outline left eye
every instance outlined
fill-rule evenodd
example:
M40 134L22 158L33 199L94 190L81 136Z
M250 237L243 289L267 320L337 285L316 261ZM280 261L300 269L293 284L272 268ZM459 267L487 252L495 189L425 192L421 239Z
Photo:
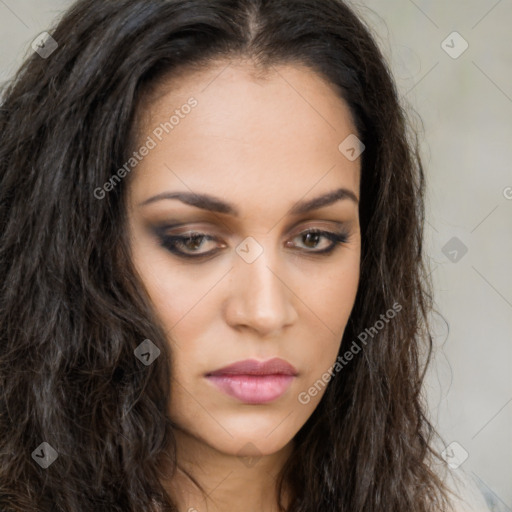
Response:
M311 250L306 252L317 253L329 253L333 251L337 243L345 243L347 240L347 235L325 231L317 230L309 230L301 233L293 238L302 238L303 242L307 249L311 249L313 245L316 248L322 238L331 242L321 250ZM293 244L287 242L287 247Z

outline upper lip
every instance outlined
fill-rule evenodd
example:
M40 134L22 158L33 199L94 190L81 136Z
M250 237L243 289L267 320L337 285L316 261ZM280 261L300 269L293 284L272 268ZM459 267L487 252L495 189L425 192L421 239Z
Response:
M285 375L297 375L297 370L288 362L280 358L273 358L266 361L259 361L254 359L250 359L236 362L229 365L206 374L208 376L232 374L230 375L274 375L278 374Z

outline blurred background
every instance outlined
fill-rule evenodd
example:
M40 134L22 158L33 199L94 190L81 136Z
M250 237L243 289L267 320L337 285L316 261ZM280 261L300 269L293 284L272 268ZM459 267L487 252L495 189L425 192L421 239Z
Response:
M443 454L453 469L469 475L481 490L491 510L512 512L512 123L512 4L509 0L453 0L446 2L427 0L368 0L350 2L372 30L393 71L401 98L420 132L428 188L426 236L425 242L435 289L435 302L438 313L433 315L435 355L427 380L426 391L432 420L443 438ZM50 29L61 14L72 2L65 0L0 0L0 82L8 80L32 49L31 44L42 32Z

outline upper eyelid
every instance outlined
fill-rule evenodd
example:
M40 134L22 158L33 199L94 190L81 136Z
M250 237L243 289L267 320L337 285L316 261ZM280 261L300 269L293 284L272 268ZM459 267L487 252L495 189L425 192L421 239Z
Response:
M190 229L181 233L171 233L173 234L166 233L164 229L162 229L159 235L163 238L173 238L177 237L184 238L192 238L200 236L212 240L217 240L221 237L206 232L206 230L195 229ZM324 233L336 235L344 235L348 236L350 230L344 229L339 231L327 228L311 227L306 227L294 233L290 236L293 238L302 234L311 232L316 233L322 234Z

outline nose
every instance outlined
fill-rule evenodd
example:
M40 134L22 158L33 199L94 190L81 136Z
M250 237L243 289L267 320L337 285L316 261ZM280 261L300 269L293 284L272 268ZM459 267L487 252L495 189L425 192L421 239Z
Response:
M297 311L294 305L297 299L292 290L292 284L287 282L283 264L278 261L278 257L273 257L270 249L266 248L260 256L253 262L249 263L241 257L235 255L234 267L230 273L230 278L227 304L225 310L226 321L231 327L238 329L245 327L257 332L261 336L269 336L279 334L281 330L295 322L298 317Z

